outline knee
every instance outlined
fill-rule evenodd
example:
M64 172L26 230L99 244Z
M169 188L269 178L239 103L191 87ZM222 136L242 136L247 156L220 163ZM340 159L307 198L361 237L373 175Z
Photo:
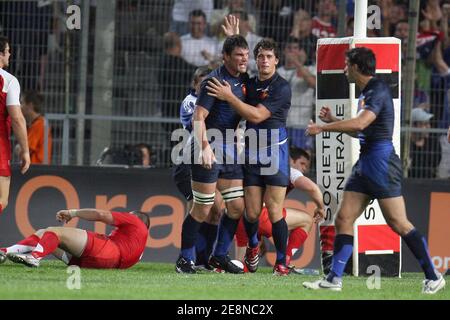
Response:
M212 207L212 205L207 205L199 204L194 202L192 209L190 213L197 221L202 222L206 220Z
M256 222L259 218L260 214L255 211L251 210L246 210L245 217L246 215L246 220L251 223L252 223Z
M390 219L386 221L389 226L390 226L392 230L401 236L404 236L410 232L414 227L408 220L402 220Z
M274 204L270 204L272 205L266 205L269 215L271 222L275 222L283 218L283 209L282 205Z
M347 217L344 215L338 213L335 219L335 227L339 230L341 230L347 228L352 228L353 226L354 221L348 217Z
M243 198L239 198L232 201L226 202L227 211L227 215L231 218L234 219L238 219L241 217L242 217L244 210L244 203Z

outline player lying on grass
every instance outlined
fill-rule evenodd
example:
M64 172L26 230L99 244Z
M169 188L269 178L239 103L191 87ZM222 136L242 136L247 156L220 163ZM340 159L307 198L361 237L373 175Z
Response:
M101 234L77 228L67 227L49 227L38 231L14 245L6 248L0 248L0 262L5 260L5 257L14 262L23 264L30 267L38 267L42 258L48 255L52 254L68 265L76 265L83 268L118 268L123 269L131 267L141 259L146 245L150 223L148 214L138 211L124 213L93 209L72 209L59 211L55 216L58 221L67 223L76 217L89 221L98 221L116 227L109 235Z
M314 222L319 222L324 216L324 206L322 193L317 185L301 172L305 170L303 162L303 156L299 148L290 148L290 183L287 189L286 195L295 188L306 193L314 201L316 208L314 212L314 217L303 211L290 208L283 208L283 216L285 219L290 233L287 244L286 257L286 265L289 266L292 257L295 253L305 242L312 227ZM236 235L236 240L238 249L237 254L238 259L245 262L246 269L255 272L259 258L259 246L253 249L256 253L251 256L258 256L257 261L248 261L244 258L248 241L243 219L241 219ZM270 221L267 208L264 205L259 218L259 223L257 235L260 241L263 237L269 238L272 237L272 224Z

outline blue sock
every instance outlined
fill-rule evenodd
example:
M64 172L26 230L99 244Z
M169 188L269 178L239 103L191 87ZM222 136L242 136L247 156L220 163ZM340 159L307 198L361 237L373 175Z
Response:
M223 214L218 227L218 232L216 246L213 255L216 256L224 256L228 254L228 250L231 244L235 234L239 221L239 219L236 220L232 219L225 214Z
M218 227L217 225L209 224L208 225L208 231L206 239L206 248L205 252L207 259L208 259L211 254L214 247L215 242L216 242Z
M199 264L205 264L205 258L207 262L208 256L207 257L206 254L207 241L208 233L208 225L206 222L202 222L200 226L195 244L196 262L197 266Z
M409 233L402 237L405 242L416 258L418 260L421 267L424 272L427 279L433 280L437 280L437 276L430 256L428 251L428 247L425 239L416 229L412 229Z
M342 234L338 234L335 238L331 272L327 275L327 280L331 282L334 277L342 278L342 276L348 260L351 256L353 251L353 241L354 237L352 235Z
M182 257L190 261L194 261L195 257L195 245L198 233L201 223L196 221L189 213L183 222L182 231L181 254Z
M257 234L258 229L259 225L259 219L255 222L253 223L249 222L245 216L244 216L243 220L245 228L248 238L248 243L249 247L254 248L258 246L259 242Z
M281 264L286 265L286 255L288 235L288 227L284 218L283 218L276 223L272 223L272 235L276 249L276 264Z

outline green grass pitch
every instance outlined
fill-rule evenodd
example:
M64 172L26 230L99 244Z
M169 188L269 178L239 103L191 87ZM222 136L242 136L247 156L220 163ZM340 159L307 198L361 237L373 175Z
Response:
M421 294L421 284L423 277L421 273L404 273L401 278L381 278L380 289L369 290L366 283L368 278L345 277L343 292L334 292L310 291L302 287L301 282L315 280L318 276L290 275L286 277L273 276L269 267L261 267L256 274L233 275L229 274L206 273L191 275L181 275L175 273L173 264L153 263L141 263L127 270L94 270L82 269L80 276L81 289L67 289L67 282L72 283L70 277L75 275L67 272L67 267L58 261L43 261L39 268L31 269L8 261L0 266L0 300L17 299L122 299L182 300L186 299L203 300L237 300L241 299L270 300L288 299L303 300L318 299L322 300L339 299L376 300L399 299L441 299L450 300L450 277L446 275L447 287L436 295L429 296Z

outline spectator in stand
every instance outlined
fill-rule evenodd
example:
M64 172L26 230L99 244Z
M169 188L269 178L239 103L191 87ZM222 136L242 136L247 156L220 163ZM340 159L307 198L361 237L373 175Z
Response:
M225 37L225 35L222 31L221 25L224 23L224 17L231 14L235 15L235 12L246 12L248 29L249 31L256 32L256 19L252 12L250 7L246 5L246 0L230 0L226 1L222 1L227 5L220 9L214 9L211 15L210 26L210 35L215 36L223 42ZM239 26L242 34L242 20ZM253 48L252 45L248 47Z
M194 72L195 68L194 66L188 63L181 57L182 47L180 38L175 32L167 32L163 37L164 54L161 58L160 67L158 74L158 81L161 94L162 106L162 116L176 118L178 114L179 103L184 97L189 88L192 73Z
M381 9L382 17L382 35L388 37L394 35L397 25L401 21L407 20L407 7L402 3L396 3L391 0L380 0L379 5Z
M311 65L315 63L315 52L318 38L312 34L312 21L311 17L307 11L300 9L295 13L293 25L290 36L298 39L300 47L304 49L307 57L306 64Z
M336 37L337 33L335 26L333 26L332 22L333 18L337 15L337 9L336 4L334 0L319 0L317 6L317 16L314 16L312 20L312 32L316 37L321 38L325 38Z
M142 160L142 166L147 167L154 166L152 159L152 151L150 145L144 143L140 143L134 146L140 151Z
M293 37L289 37L285 45L283 53L284 55L284 64L277 71L279 75L288 81L292 90L291 106L287 119L288 135L291 146L304 149L312 153L314 139L310 136L305 136L305 130L311 118L312 120L315 97L316 75L315 77L316 69L315 65L306 65L307 58L306 51L300 47L298 38Z
M44 127L45 119L42 113L42 109L44 102L44 97L37 91L32 90L30 91L25 91L22 96L21 103L22 107L22 111L27 123L27 130L28 144L31 162L33 164L51 164L52 146L52 139L51 128L47 125L47 159L44 158L45 150ZM20 145L16 145L16 155L20 154L21 150Z
M409 24L407 20L401 20L397 22L395 26L394 37L398 38L402 41L401 46L402 44L402 60L406 58L407 56L408 34L409 36Z
M207 36L206 31L207 25L206 16L204 12L200 10L194 10L189 15L190 33L182 36L181 38L182 46L182 56L186 62L198 67L208 65L216 60L220 52L219 49L219 45L216 39Z
M298 8L299 4L299 1L285 0L273 0L269 1L265 0L254 0L253 2L256 10L259 12L259 30L258 32L262 37L271 38L281 45L284 42L288 36L293 24L294 14Z
M410 164L408 176L414 178L435 178L437 167L439 163L441 154L440 150L440 146L436 137L428 132L413 132L411 136L410 155ZM430 120L433 116L433 114L429 113L422 107L417 107L412 109L411 118L414 128L425 129L430 129Z
M195 10L201 10L205 13L207 22L211 21L210 20L210 16L212 12L213 8L213 0L175 0L174 5L172 9L172 18L171 22L170 31L174 32L181 36L189 33L189 13Z

